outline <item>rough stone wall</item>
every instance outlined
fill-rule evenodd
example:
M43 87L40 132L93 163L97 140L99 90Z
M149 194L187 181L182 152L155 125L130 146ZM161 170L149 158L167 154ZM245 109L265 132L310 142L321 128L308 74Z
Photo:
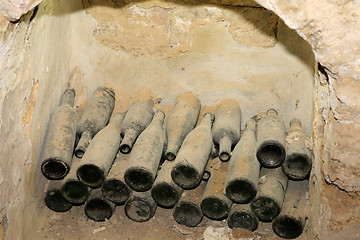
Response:
M315 155L321 161L314 168L314 174L311 179L316 185L314 189L315 193L313 202L319 203L321 212L318 223L314 225L314 235L321 239L359 239L356 231L359 227L360 203L359 197L360 181L360 168L358 159L360 152L359 140L360 132L360 100L358 95L360 75L360 2L355 0L329 0L318 1L304 0L300 1L260 0L255 1L260 5L250 1L222 0L212 2L233 5L262 6L276 13L290 28L294 29L312 46L316 59L320 63L318 80L314 97L316 101L314 121ZM33 152L39 152L35 147L42 144L35 139L42 139L41 135L29 140L29 131L36 131L36 128L46 125L46 120L40 121L37 126L25 125L34 120L31 113L33 108L48 114L54 109L60 93L54 96L45 93L45 89L39 89L36 78L26 83L20 80L31 73L31 68L11 61L5 64L5 70L1 74L1 80L0 99L3 103L0 108L1 130L1 139L6 139L6 144L0 151L0 161L5 162L7 158L20 158L31 159L37 156L31 156ZM8 171L14 173L11 181L2 178L2 172L0 176L1 192L6 194L0 196L1 203L5 203L5 207L0 212L0 238L3 230L7 228L7 216L15 218L21 211L20 194L34 189L24 190L22 181L29 181L29 179L22 179L18 176L31 176L32 167L25 159L25 166L15 166L7 162L0 171ZM28 39L28 33L19 30L29 26L30 16L16 25L10 24L3 19L5 29L9 28L11 33L1 38L9 41L4 41L1 51L2 58L8 54L21 55L20 61L27 62L26 58L31 57L31 52L20 54ZM41 1L17 1L1 0L0 9L4 16L11 20L15 20ZM38 94L45 94L54 103L50 106L41 103L34 105ZM14 229L20 229L24 223L20 218L16 226L10 226ZM6 212L9 206L13 209L19 209L14 212ZM19 99L24 99L15 105L9 103ZM63 77L67 78L70 72L66 72ZM3 186L12 186L12 191ZM25 127L20 128L12 126L23 126L23 122ZM40 59L46 65L46 59ZM41 51L46 52L46 48Z

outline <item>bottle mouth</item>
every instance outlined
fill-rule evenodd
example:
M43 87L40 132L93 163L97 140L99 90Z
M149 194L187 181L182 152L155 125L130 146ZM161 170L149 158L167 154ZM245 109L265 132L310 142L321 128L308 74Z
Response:
M201 203L201 208L205 216L206 216L211 219L216 220L221 220L225 219L228 215L229 210L230 206L228 206L225 202L220 199L216 197L211 196L203 199Z
M94 198L87 202L84 209L85 214L91 219L95 221L105 221L105 219L110 219L113 213L113 209L108 202L100 198Z
M104 174L103 172L98 166L90 164L86 164L81 166L80 166L77 171L77 176L80 181L91 188L99 188L102 184L104 180Z
M284 160L286 155L284 147L282 145L275 141L270 141L263 143L258 149L256 154L258 159L262 166L269 168L275 168L280 166Z
M51 180L57 180L62 179L67 175L69 171L69 167L62 161L58 159L54 158L50 158L52 159L49 159L43 163L41 168L43 175L47 178Z
M275 219L274 220L272 226L274 232L279 236L283 238L289 239L293 239L298 237L302 234L303 230L303 225L301 220L295 218L295 217L284 215L285 216L280 216Z
M77 180L67 180L63 186L62 185L61 191L65 199L75 205L80 205L84 203L90 195L88 187L81 182Z
M176 184L184 189L192 189L196 187L200 183L202 176L200 176L200 175L196 169L191 166L180 164L174 166L171 172L171 175L172 179Z
M78 158L82 158L84 156L85 150L80 148L79 148L75 150L75 156Z
M167 152L165 156L168 161L174 161L176 157L176 154L172 152Z
M243 209L239 210L234 211L236 212L230 212L228 219L228 226L231 228L241 228L246 229L250 231L255 231L258 227L258 221L255 215L249 211L247 211Z
M174 206L178 201L180 199L180 195L179 192L174 189L174 187L169 184L165 182L163 182L152 187L151 192L153 198L155 202L156 202L161 206L166 208L170 208Z
M227 184L226 189L226 193L227 195L233 202L243 204L249 203L252 199L256 196L257 190L254 184L246 179L234 179Z
M271 222L274 218L278 216L280 212L280 207L273 199L266 197L258 197L251 202L250 205L252 211L258 218L260 220L264 222Z
M184 202L181 202L176 205L174 211L173 216L177 223L181 224L182 225L190 227L194 227L196 226L202 221L203 217L203 213L200 207L194 203L190 202Z
M230 160L231 154L229 152L223 151L225 152L221 152L219 157L221 161L226 162Z
M127 201L125 205L125 214L132 220L138 222L143 222L147 221L153 216L154 212L151 207L147 202L142 199L138 198L132 198Z
M292 154L288 157L287 157L282 165L285 174L292 180L301 180L305 179L309 176L311 169L311 161L309 157L307 155L303 154Z
M122 144L120 147L120 151L121 153L126 154L130 153L131 149L130 145L126 144Z
M103 193L106 198L111 201L117 205L121 205L125 203L129 198L131 192L128 186L123 182L117 179L108 179L103 183L102 190Z
M126 182L129 187L136 191L143 192L151 189L152 186L154 181L154 177L153 175L148 169L144 168L134 167L130 167L132 168L127 169L124 175L125 182Z

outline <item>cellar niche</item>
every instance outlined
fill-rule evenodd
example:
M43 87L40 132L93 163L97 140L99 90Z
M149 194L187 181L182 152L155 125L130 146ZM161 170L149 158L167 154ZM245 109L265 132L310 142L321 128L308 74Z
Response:
M25 34L19 26L15 34L26 36L25 40L30 43L26 60L29 64L25 70L24 77L33 82L32 94L36 95L31 122L28 132L32 150L30 169L26 173L25 203L19 225L23 225L21 233L22 238L33 239L251 239L277 239L269 223L262 223L256 232L228 228L224 221L212 221L206 218L196 227L188 228L177 224L172 218L172 210L157 208L155 216L146 223L133 222L126 217L123 206L118 206L110 220L100 223L87 219L81 206L74 207L67 213L55 213L46 208L43 199L48 180L43 177L40 170L42 147L50 117L59 104L63 92L69 84L76 90L75 107L80 117L92 93L99 86L112 87L115 93L115 112L125 112L133 102L139 99L151 98L155 100L155 109L161 109L168 113L180 92L191 91L200 99L202 106L200 117L207 112L215 113L217 105L223 98L231 98L239 102L242 115L241 127L244 131L245 123L253 116L274 107L284 121L287 132L292 118L299 119L305 132L311 137L313 133L314 90L317 80L315 74L317 67L311 46L294 31L288 28L280 18L252 1L240 1L236 4L218 4L214 1L201 0L197 1L146 1L76 0L72 1L48 0L41 3L36 10L24 17L17 25L28 24L28 29ZM308 218L304 232L298 239L306 239L312 235L312 217ZM310 211L317 191L311 187L307 205ZM9 224L8 236L16 236L15 225ZM313 159L314 167L317 160Z

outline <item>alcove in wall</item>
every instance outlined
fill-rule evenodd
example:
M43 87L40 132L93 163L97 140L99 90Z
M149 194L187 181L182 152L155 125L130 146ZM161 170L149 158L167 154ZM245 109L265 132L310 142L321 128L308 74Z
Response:
M196 239L206 236L227 236L252 237L251 233L231 231L222 223L206 221L196 228L190 229L178 226L171 216L171 210L158 209L154 218L146 223L135 223L126 218L122 207L118 207L113 217L106 223L97 223L87 219L81 206L63 214L54 213L47 209L42 201L47 180L41 175L39 159L48 121L70 79L70 83L77 92L75 106L80 116L95 87L106 85L113 88L116 94L115 111L125 111L136 98L151 96L159 100L159 107L169 109L177 95L185 91L192 91L202 101L203 111L213 111L217 103L224 98L233 98L241 104L243 124L252 116L271 108L276 108L288 128L291 118L299 118L306 132L312 135L315 60L310 46L275 15L251 1L237 2L237 4L217 4L210 1L122 1L79 0L69 1L47 0L40 5L30 24L28 39L31 43L29 59L33 80L37 82L37 101L33 119L34 129L40 129L35 135L33 169L27 191L27 200L30 204L25 209L25 217L31 220L36 212L38 216L31 225L24 226L24 233L34 239L181 239L185 237ZM268 239L275 237L266 225L255 234Z

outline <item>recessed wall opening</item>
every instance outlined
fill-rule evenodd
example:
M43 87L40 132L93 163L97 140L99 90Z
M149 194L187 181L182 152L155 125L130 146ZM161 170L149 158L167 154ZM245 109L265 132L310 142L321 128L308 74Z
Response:
M227 239L250 238L255 235L265 239L277 238L269 224L261 224L255 233L229 229L224 221L212 221L205 218L196 228L187 228L176 224L172 217L172 210L157 207L154 218L144 223L136 223L126 217L123 206L118 206L110 220L100 223L89 220L84 213L82 206L78 206L65 213L54 213L45 207L43 200L47 180L41 174L39 161L47 124L53 111L59 104L62 93L69 83L76 91L75 105L77 113L81 116L92 93L99 86L112 87L116 95L114 112L127 110L131 103L138 99L152 98L157 100L156 107L168 112L179 94L190 90L200 99L202 106L200 116L209 111L215 113L216 106L223 98L231 98L239 102L242 114L242 131L250 117L272 108L276 109L289 131L290 121L294 118L299 119L305 132L311 137L313 129L313 110L316 63L311 46L274 14L252 1L237 1L221 4L216 1L141 1L81 0L67 1L47 0L40 4L31 22L29 39L31 46L29 60L31 64L32 78L40 83L37 87L38 94L33 127L41 129L36 135L36 150L37 154L26 193L29 204L25 207L25 218L34 219L33 224L24 226L24 234L30 239L199 239ZM301 238L305 238L311 233L308 222Z

